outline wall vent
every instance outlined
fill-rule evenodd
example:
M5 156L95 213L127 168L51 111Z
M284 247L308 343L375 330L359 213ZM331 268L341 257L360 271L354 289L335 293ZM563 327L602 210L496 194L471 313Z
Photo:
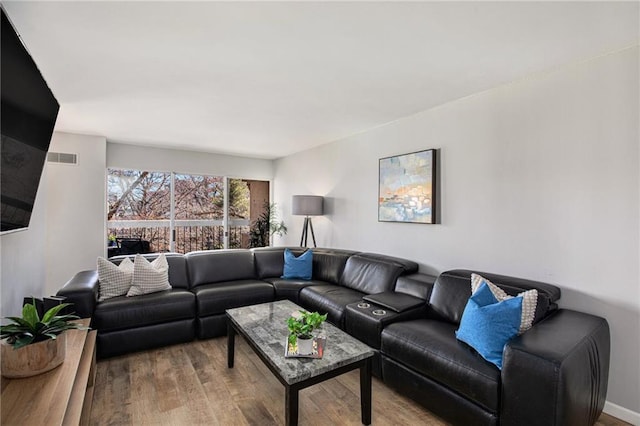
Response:
M77 154L68 153L52 152L48 152L47 157L47 161L52 163L73 164L77 164Z

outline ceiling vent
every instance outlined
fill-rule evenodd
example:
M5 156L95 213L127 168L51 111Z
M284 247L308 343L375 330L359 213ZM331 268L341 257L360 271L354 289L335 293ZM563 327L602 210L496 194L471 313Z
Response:
M47 157L47 161L51 163L72 164L74 165L77 164L77 154L66 153L52 152L48 152Z

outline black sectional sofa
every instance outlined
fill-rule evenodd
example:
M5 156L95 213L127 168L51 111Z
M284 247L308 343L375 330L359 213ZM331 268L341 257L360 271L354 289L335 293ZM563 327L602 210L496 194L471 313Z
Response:
M435 277L420 273L416 262L378 254L332 249L313 249L313 275L311 280L283 280L284 248L207 251L168 255L170 290L134 297L122 296L98 302L98 276L96 271L80 271L57 293L75 304L77 315L92 318L92 327L98 330L98 357L106 357L178 343L224 335L226 331L225 309L287 298L309 310L327 313L329 321L375 349L374 373L386 383L414 399L436 414L457 425L586 425L595 423L604 406L609 368L610 336L606 320L589 314L557 308L560 288L549 284L487 273L478 272L511 295L535 288L539 294L534 327L512 340L505 347L502 370L487 362L470 347L456 339L455 333L471 291L471 270L446 271ZM296 255L304 251L299 248L291 248ZM118 264L125 256L110 259ZM145 255L150 261L158 254Z

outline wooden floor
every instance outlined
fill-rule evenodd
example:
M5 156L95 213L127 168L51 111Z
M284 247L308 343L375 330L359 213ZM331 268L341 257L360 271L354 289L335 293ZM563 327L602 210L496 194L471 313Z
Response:
M284 425L284 388L241 337L236 340L235 368L228 369L226 363L226 337L199 341L103 360L98 365L91 421L93 425ZM354 371L300 391L299 425L360 425L359 372ZM413 402L390 389L374 378L372 425L445 425L446 423ZM602 415L597 426L616 426L627 424L607 415Z

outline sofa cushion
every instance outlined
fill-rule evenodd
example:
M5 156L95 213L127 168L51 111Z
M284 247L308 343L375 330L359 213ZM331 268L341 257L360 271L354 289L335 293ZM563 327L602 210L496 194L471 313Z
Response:
M304 288L309 286L327 284L326 282L314 280L288 279L273 278L266 278L265 280L273 285L275 292L275 297L277 300L288 299L297 303L299 296L299 292Z
M363 252L357 254L361 257L373 260L382 261L399 265L402 269L402 274L410 274L417 273L419 269L419 264L413 261L392 256L374 253Z
M98 333L97 338L96 351L98 359L139 351L192 341L194 339L196 330L195 319L189 317L189 319L167 322L135 328L130 328L102 333ZM120 424L117 420L115 423Z
M441 273L435 281L429 302L431 309L440 318L455 324L459 324L463 312L471 293L471 277L472 271L466 270L452 270ZM537 322L548 314L552 306L551 302L556 300L549 297L559 297L560 293L553 291L556 287L549 284L517 278L481 272L476 273L490 280L508 294L514 296L524 291L535 289L539 292L533 324Z
M299 296L300 304L306 309L310 311L316 311L322 314L328 313L328 321L340 328L344 328L344 315L347 305L361 300L364 294L355 290L332 284L324 284L306 287L300 291Z
M347 261L340 281L340 285L368 294L380 293L393 290L398 276L404 271L399 264L368 258L358 254L351 256Z
M168 264L164 254L160 254L157 259L150 262L140 255L135 255L133 277L130 288L127 294L129 297L152 293L170 289L171 287L168 280Z
M457 340L455 336L456 326L442 321L426 319L421 319L390 324L381 333L381 352L413 370L447 386L494 413L498 413L500 394L500 370L483 359L480 355L467 345Z
M199 317L218 314L224 314L226 309L262 303L269 302L274 300L274 290L272 285L266 282L254 280L239 280L235 281L203 285L199 286L193 290L197 299L197 311Z
M251 251L254 256L254 260L257 277L261 279L279 277L283 275L284 261L284 257L283 255L285 247L261 247L259 248L252 248ZM303 253L306 250L299 248L289 247L290 250L297 256Z
M134 297L119 296L102 302L97 305L93 315L92 326L102 333L108 331L139 327L184 319L195 318L196 314L196 298L192 292L182 289L173 289Z
M130 259L126 258L118 265L117 265L101 257L97 257L97 267L99 283L99 301L103 301L118 296L126 295L130 288L133 276L134 266Z
M334 284L338 284L343 273L347 259L354 253L343 250L313 249L313 279L316 280Z
M504 347L509 340L518 334L521 320L523 297L518 297L499 300L493 294L487 283L483 282L478 289L474 291L467 304L462 316L460 326L456 333L457 338L471 346L485 359L502 369L502 358Z
M395 289L396 292L403 293L426 300L429 300L435 281L437 277L432 275L421 273L413 273L415 274L403 275L397 278Z
M308 250L298 256L297 256L288 249L284 249L284 265L282 279L300 279L309 280L312 278L313 256L313 251Z
M313 280L323 281L338 284L348 258L357 252L347 250L320 248L313 248L313 266L312 268ZM284 247L266 247L250 249L254 254L257 277L261 279L272 278L279 278L283 273L284 259L283 257ZM303 253L305 249L293 247L288 248L297 256Z
M169 282L172 288L181 288L186 289L190 288L189 279L187 273L187 267L185 257L183 254L175 253L163 253L166 259L169 267ZM133 260L133 256L124 255L120 256L116 256L109 258L109 261L117 265L126 258ZM152 253L150 254L145 254L139 255L151 262L156 259L161 253Z
M511 296L507 294L501 289L490 281L480 275L473 273L471 279L472 294L474 294L480 289L483 284L486 285L496 301L501 302L516 297L522 297L522 302L521 315L518 330L518 334L522 334L532 327L535 317L538 297L538 293L536 289L528 290L520 293L516 296ZM466 310L468 306L464 309Z
M251 251L242 249L230 249L228 250L215 250L192 252L185 255L192 288L203 285L220 282L225 282L237 280L246 280L256 278L254 267L253 254Z

